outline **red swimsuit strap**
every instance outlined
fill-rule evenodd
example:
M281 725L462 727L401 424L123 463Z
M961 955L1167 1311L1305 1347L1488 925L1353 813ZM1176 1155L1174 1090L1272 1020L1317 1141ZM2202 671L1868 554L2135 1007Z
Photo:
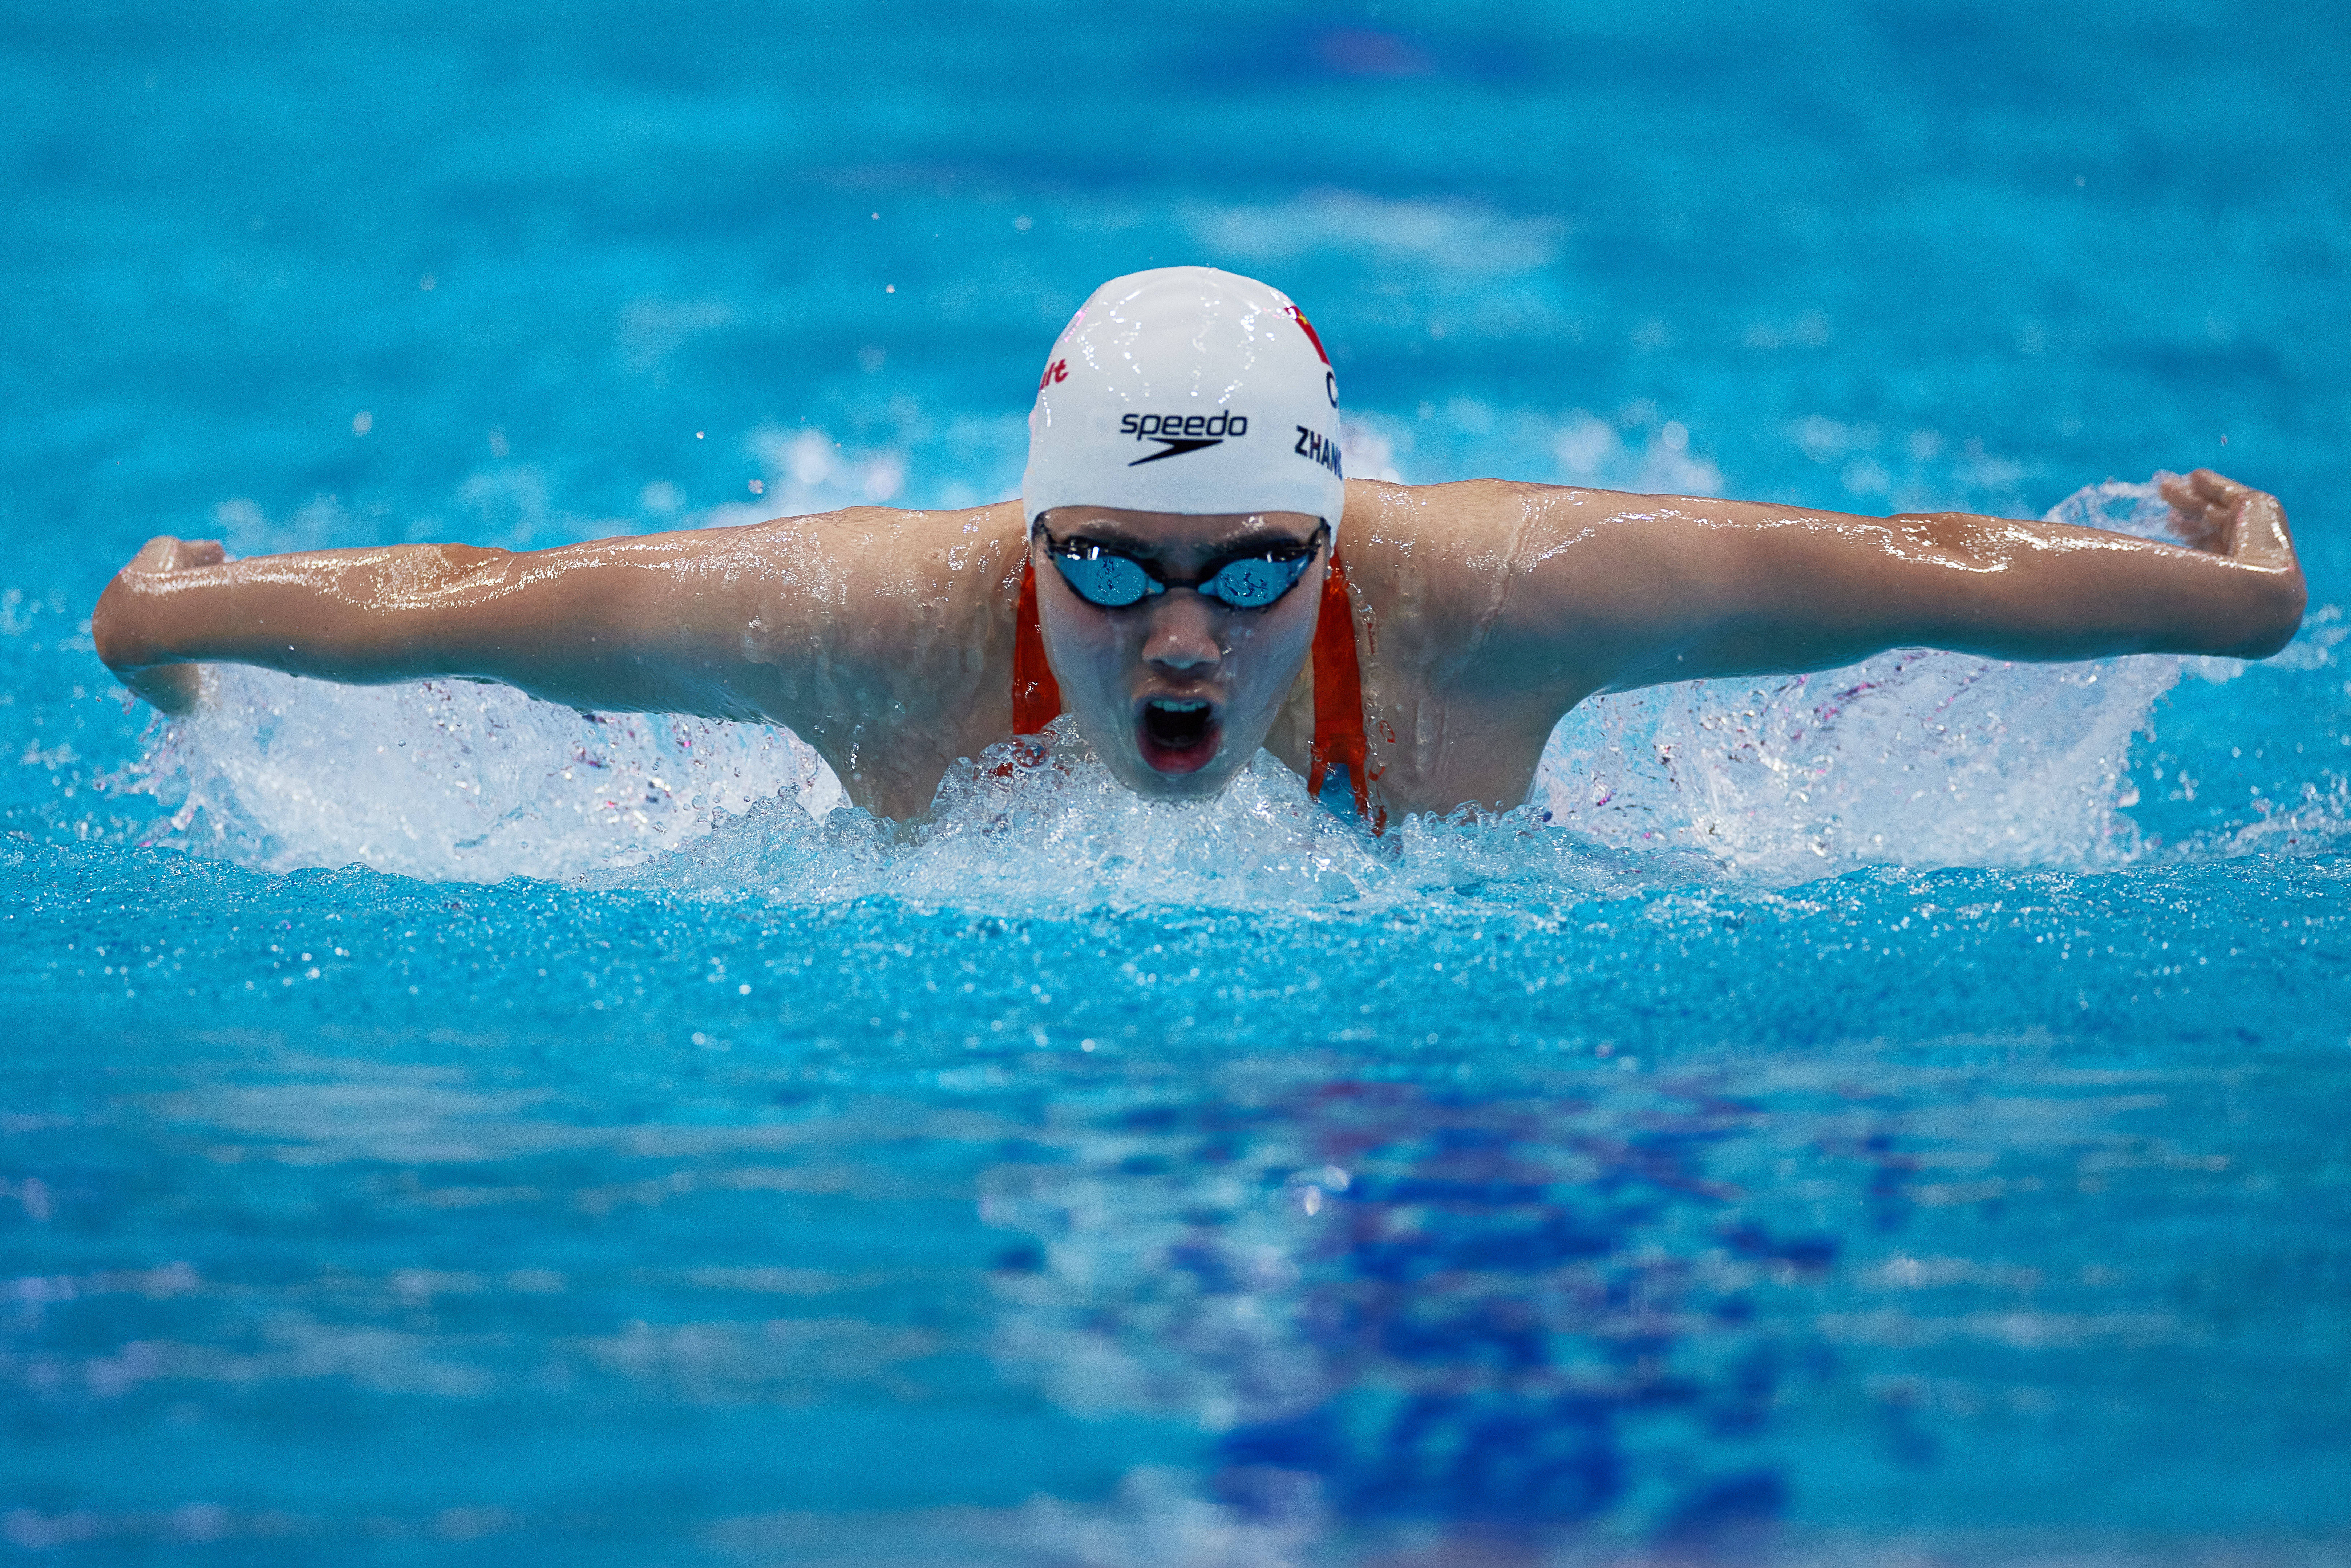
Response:
M1040 734L1061 713L1062 702L1059 686L1046 656L1041 633L1033 559L1025 558L1018 592L1012 685L1013 728L1016 738Z
M1374 833L1384 831L1384 813L1374 811L1370 796L1371 779L1353 603L1334 538L1311 649L1313 692L1313 727L1308 781L1310 792L1319 800L1330 768L1335 764L1348 768L1358 819L1370 822Z
M1384 829L1384 813L1375 813L1370 800L1370 772L1353 610L1334 540L1312 643L1313 729L1310 756L1309 791L1318 798L1333 764L1348 768L1358 817L1372 823L1374 833ZM1040 734L1062 710L1060 689L1045 655L1032 561L1024 561L1017 601L1012 689L1015 737Z

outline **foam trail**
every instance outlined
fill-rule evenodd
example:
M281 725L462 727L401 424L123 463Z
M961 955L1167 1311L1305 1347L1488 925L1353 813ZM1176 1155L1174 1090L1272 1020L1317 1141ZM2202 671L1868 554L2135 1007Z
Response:
M925 903L1018 906L1139 904L1362 906L1437 888L1513 882L1570 892L1719 877L1782 886L1868 863L2106 866L2138 852L2125 772L2130 743L2182 665L2162 657L2043 667L1907 651L1833 673L1767 682L1693 684L1587 702L1552 735L1526 812L1410 821L1377 844L1312 803L1296 776L1262 755L1217 802L1146 802L1119 787L1065 725L1051 765L1026 769L987 758L951 773L928 820L902 830L839 811L840 786L815 753L784 729L662 716L582 716L504 688L461 683L348 689L249 670L219 669L214 699L195 717L165 725L123 782L171 807L160 841L269 871L355 863L427 879L491 881L515 875L650 883L791 900L889 894ZM2069 497L2050 517L2151 535L2168 516L2154 486L2108 485Z

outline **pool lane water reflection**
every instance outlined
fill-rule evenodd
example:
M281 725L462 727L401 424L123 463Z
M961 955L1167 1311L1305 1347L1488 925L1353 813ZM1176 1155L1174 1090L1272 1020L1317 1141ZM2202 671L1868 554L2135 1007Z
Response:
M7 1392L13 1540L117 1556L215 1538L247 1561L388 1560L428 1545L440 1561L866 1561L884 1541L928 1541L929 1561L1346 1561L1510 1539L1531 1550L1813 1553L1826 1531L1883 1542L1997 1528L2046 1545L2131 1531L2150 1562L2214 1531L2281 1552L2328 1529L2345 1406L2307 1375L2344 1341L2339 1169L2306 1159L2351 1109L2351 1074L2331 1041L2225 1046L2222 1030L2134 1040L2129 991L2099 995L2070 1035L2001 1015L1988 990L1983 1033L1901 1040L1825 1026L1805 1045L1758 991L1717 991L1719 971L1768 982L1771 927L1856 977L1901 960L1901 922L2026 891L1992 873L1841 880L1794 904L1650 893L1545 917L1458 908L1352 930L1352 975L1378 1014L1292 1048L1318 1005L1270 984L1282 920L1228 915L1163 925L1150 984L1117 968L1136 917L981 923L1007 955L967 995L973 920L882 904L784 913L513 886L465 894L355 875L268 880L231 872L247 894L241 920L315 958L363 882L373 907L344 947L472 952L427 1009L406 998L398 964L352 961L240 1021L225 995L219 1029L108 1030L17 997L36 1030L9 1105ZM1481 980L1474 1020L1427 953L1477 974L1482 945L1510 975L1583 969L1577 1034L1491 1044L1521 1019ZM623 1018L496 983L547 963L554 933L638 956L603 969L650 992ZM1960 931L2010 982L2008 1010L2045 1015L2065 961L2033 952L2051 918L1976 909ZM767 998L710 1006L700 953L789 960ZM1679 1017L1649 1016L1629 977L1672 954L1688 976ZM60 900L40 948L64 966L118 967L57 941L91 916ZM944 994L925 1017L873 1027L877 997ZM2184 918L2170 936L2189 970L2224 951ZM173 917L108 915L112 941ZM2339 915L2306 926L2339 946Z

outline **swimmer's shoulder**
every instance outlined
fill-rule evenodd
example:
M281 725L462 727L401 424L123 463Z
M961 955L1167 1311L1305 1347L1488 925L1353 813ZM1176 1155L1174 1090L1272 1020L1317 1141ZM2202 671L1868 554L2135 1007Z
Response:
M1378 480L1349 479L1343 538L1352 548L1489 556L1497 543L1511 543L1532 532L1548 542L1612 519L1639 515L1654 497L1593 488L1493 478L1477 478L1435 485L1409 485Z
M1422 486L1351 479L1340 549L1352 580L1370 588L1384 579L1410 585L1424 614L1447 609L1482 623L1498 612L1497 590L1540 577L1572 579L1575 560L1594 555L1593 544L1614 531L1612 525L1640 515L1646 497L1622 493L1489 478Z
M970 755L998 737L1008 716L1014 600L1023 533L1019 504L1012 500L975 508L923 509L865 506L740 526L704 560L710 578L738 582L750 597L737 611L746 661L775 669L770 714L809 737L863 748L866 769L888 772L910 755L927 759L946 735ZM937 779L935 768L918 793L925 801Z
M829 599L888 600L910 593L924 597L988 591L1018 570L1024 530L1020 503L1016 499L974 507L930 509L860 506L822 513L785 517L712 533L732 537L713 541L715 551L757 566L780 586L799 585Z
M1625 632L1627 528L1655 507L1655 497L1481 477L1432 486L1350 480L1342 549L1351 584L1379 632L1377 644L1398 663L1421 671L1458 696L1482 685L1522 693L1539 673L1543 691L1587 685L1590 669L1603 669Z
M828 552L861 553L886 549L952 549L956 546L1018 547L1025 535L1020 502L1016 498L974 507L930 509L858 505L826 512L779 517L737 528L708 530L712 536L732 536L757 547L781 549L801 544Z

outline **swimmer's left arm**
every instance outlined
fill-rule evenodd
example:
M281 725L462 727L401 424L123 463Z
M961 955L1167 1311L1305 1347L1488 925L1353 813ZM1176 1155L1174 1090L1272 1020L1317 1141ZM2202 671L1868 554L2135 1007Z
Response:
M2054 661L2163 652L2260 658L2279 650L2297 630L2307 595L2283 509L2274 497L2203 470L2165 485L2179 545L2085 528L1959 514L1865 517L1704 498L1609 497L1552 518L1496 644L1548 648L1550 674L1570 703L1595 689L1624 689L1684 679L1800 672L1840 666L1895 646L1933 646L2010 660Z

